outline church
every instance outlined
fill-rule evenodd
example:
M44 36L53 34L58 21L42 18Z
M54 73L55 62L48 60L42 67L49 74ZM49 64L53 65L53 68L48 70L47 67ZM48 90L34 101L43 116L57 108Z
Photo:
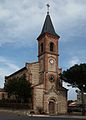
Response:
M55 29L52 22L49 11L48 11L46 16L42 30L37 39L38 43L38 61L36 62L29 63L25 63L25 66L21 69L10 75L5 77L5 83L9 80L13 78L19 77L23 75L26 75L27 80L29 80L32 85L33 90L32 105L33 106L32 109L36 112L38 108L42 108L45 113L50 114L66 114L67 112L67 89L66 89L62 86L62 82L60 80L59 75L61 72L61 70L58 65L58 59L59 55L58 50L58 44L60 36L55 32Z

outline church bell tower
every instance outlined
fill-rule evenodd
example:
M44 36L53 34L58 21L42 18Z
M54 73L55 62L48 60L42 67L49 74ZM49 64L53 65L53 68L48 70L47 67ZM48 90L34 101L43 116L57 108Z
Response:
M53 26L51 18L49 12L49 5L47 5L48 7L48 9L44 24L42 29L41 33L37 39L38 41L38 54L39 68L39 72L40 76L39 81L40 84L44 84L44 88L46 92L47 91L53 86L51 85L55 85L56 81L57 79L58 81L58 41L60 37L55 31L54 26Z
M49 4L47 5L48 9L47 14L45 19L43 27L41 33L37 39L38 41L38 56L39 72L39 78L38 89L37 93L39 102L38 102L41 107L45 113L54 115L55 114L59 114L66 113L67 111L67 90L63 87L62 86L61 82L59 80L59 76L58 76L60 71L58 70L60 70L58 66L58 44L60 36L56 33L53 25L52 22L49 12ZM39 92L39 96L38 94Z

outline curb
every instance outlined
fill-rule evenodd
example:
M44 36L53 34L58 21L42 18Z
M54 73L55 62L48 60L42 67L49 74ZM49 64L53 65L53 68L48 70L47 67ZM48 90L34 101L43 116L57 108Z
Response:
M21 110L9 110L1 109L3 110L0 109L1 112L4 112L13 113L18 115L22 115L30 117L50 117L63 118L77 118L75 119L79 118L82 119L86 119L86 116L81 116L67 115L59 115L55 116L47 115L33 114L30 114L29 111Z

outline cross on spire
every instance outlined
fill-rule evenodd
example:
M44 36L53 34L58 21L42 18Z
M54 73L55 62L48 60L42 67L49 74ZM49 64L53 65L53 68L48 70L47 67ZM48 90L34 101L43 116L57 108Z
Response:
M47 5L47 14L49 14L49 9L50 5L48 3Z

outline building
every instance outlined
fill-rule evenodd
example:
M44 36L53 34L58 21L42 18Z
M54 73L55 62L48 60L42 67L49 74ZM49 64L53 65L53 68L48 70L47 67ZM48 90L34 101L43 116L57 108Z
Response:
M84 93L82 94L79 90L77 93L77 104L80 106L82 106L83 103L86 110L86 93Z
M59 57L58 50L58 44L60 36L56 33L49 14L49 12L48 10L46 17L42 30L41 34L39 35L37 39L38 41L38 62L30 63L26 63L24 67L18 71L10 75L5 77L5 82L6 82L11 79L15 77L15 78L18 77L22 76L24 74L26 75L27 79L28 80L32 83L33 91L33 98L32 102L33 106L33 110L37 112L38 107L39 108L42 108L45 113L50 114L65 114L67 111L67 88L66 90L63 86L62 88L62 84L59 79L59 74L61 70L58 66L58 55Z
M0 88L0 100L7 99L7 95L5 91L3 90L5 89Z

